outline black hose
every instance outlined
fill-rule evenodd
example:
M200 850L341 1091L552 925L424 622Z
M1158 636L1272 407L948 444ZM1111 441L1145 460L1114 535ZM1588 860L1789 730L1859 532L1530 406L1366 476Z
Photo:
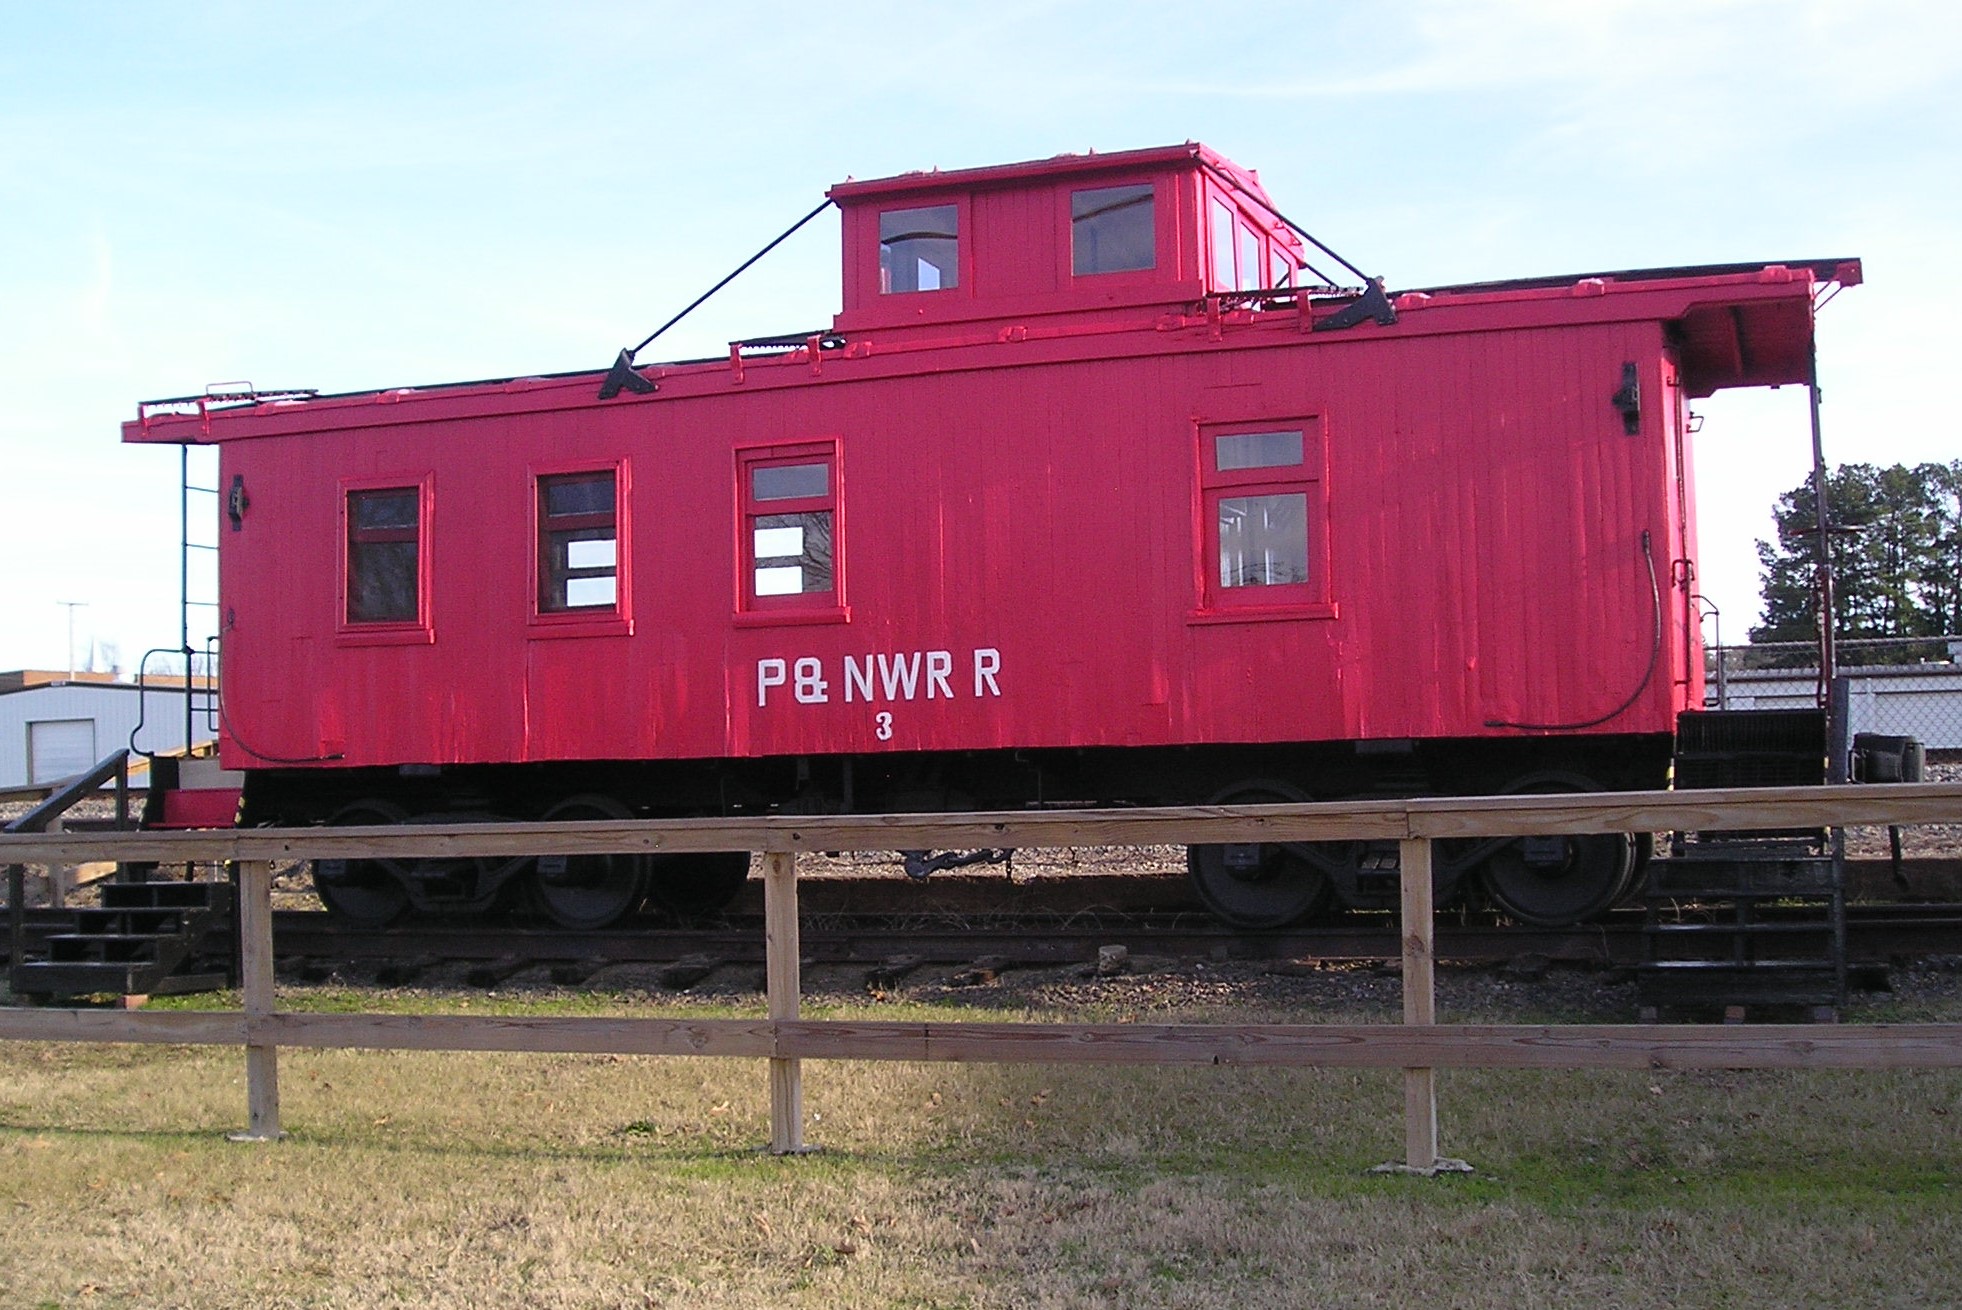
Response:
M1638 685L1626 699L1606 713L1590 720L1562 723L1530 723L1499 720L1486 720L1485 727L1538 731L1573 731L1598 726L1618 716L1634 705L1649 687L1659 662L1663 639L1663 610L1659 582L1653 558L1650 530L1644 529L1641 536L1641 547L1651 587L1653 621L1652 642L1647 666Z
M293 757L283 757L264 753L254 749L240 737L227 712L222 673L217 685L217 706L220 728L235 747L263 763L288 765L326 763L344 759L344 754L338 753Z

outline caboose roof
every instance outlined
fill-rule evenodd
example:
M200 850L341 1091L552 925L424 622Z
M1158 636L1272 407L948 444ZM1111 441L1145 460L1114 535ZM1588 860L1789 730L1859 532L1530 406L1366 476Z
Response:
M1809 379L1816 294L1826 284L1856 285L1862 277L1857 259L1818 259L1646 269L1504 280L1388 292L1394 315L1356 315L1356 291L1291 283L1303 246L1251 171L1190 140L1176 145L840 182L827 193L843 212L844 297L828 329L733 343L728 358L639 364L638 374L657 388L643 395L601 392L604 369L340 393L236 391L145 403L123 433L128 442L202 443L456 416L647 403L724 391L732 376L752 390L997 365L1002 343L1019 343L1023 361L1226 349L1287 339L1325 344L1645 320L1666 323L1692 397L1728 387L1803 383ZM1088 197L1148 194L1155 203L1154 254L1088 271L1072 265L1073 203ZM891 239L937 241L949 252L919 285L882 285L886 219L913 219L913 230L936 217L948 226ZM1255 278L1249 282L1243 243L1251 243ZM1221 243L1221 218L1240 236ZM1322 332L1336 315L1355 325Z
M1202 167L1219 175L1240 189L1266 200L1255 170L1245 169L1199 142L1116 152L1065 153L1039 160L947 171L936 169L909 172L880 179L848 180L834 185L827 194L841 206L922 191L1012 186L1065 177L1093 177L1099 174L1132 171L1157 171L1171 168Z

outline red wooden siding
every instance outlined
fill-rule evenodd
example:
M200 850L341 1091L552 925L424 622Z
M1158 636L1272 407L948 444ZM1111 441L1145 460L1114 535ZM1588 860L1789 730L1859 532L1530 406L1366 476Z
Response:
M1635 690L1648 658L1652 617L1639 539L1649 529L1665 586L1679 531L1661 417L1632 439L1604 399L1631 358L1661 382L1661 327L1646 324L1352 341L988 368L749 394L739 390L611 408L595 405L513 418L463 418L226 445L223 477L244 476L253 510L225 553L229 716L252 753L290 758L337 753L352 763L675 757L997 747L1491 735L1488 721L1567 722L1595 718ZM1204 569L1194 425L1317 416L1325 430L1329 618L1196 613ZM737 612L742 562L735 451L834 435L839 443L850 617ZM561 468L629 464L621 577L634 628L568 638L530 622L536 583L533 468L542 450ZM380 645L341 630L333 589L293 585L340 570L339 500L350 469L364 481L429 482L428 643ZM1686 698L1683 643L1673 640L1648 694L1606 730L1662 732ZM817 659L826 700L801 704L787 681L758 706L759 661ZM875 702L846 701L846 657L874 661ZM975 696L975 651L999 651L996 695ZM917 661L914 699L889 703L879 683ZM947 651L944 684L923 662Z

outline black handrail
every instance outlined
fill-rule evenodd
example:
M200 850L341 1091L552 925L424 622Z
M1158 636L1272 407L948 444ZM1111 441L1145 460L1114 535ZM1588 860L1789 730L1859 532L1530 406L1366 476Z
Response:
M138 746L138 741L145 738L152 694L166 696L176 694L167 685L154 687L149 682L148 666L154 656L180 656L184 657L183 692L185 700L185 754L191 753L196 747L194 721L197 712L196 701L201 695L206 700L204 712L215 737L216 722L222 711L218 691L218 664L213 648L218 638L207 637L204 672L201 681L197 669L197 652L189 649L151 648L140 657L135 682L139 691L137 720L129 735L129 750L152 759L175 748L152 750ZM164 679L172 676L165 670L158 675Z
M112 777L116 779L117 831L125 830L129 827L128 749L115 751L85 773L77 776L28 813L6 824L0 830L9 833L44 833L53 822L83 799L93 794ZM10 971L18 968L25 950L25 865L13 864L8 867Z
M103 759L88 772L77 776L27 814L8 823L0 830L8 833L27 832L45 832L51 822L87 796L91 795L112 777L120 778L118 825L120 831L126 816L127 772L128 750L120 749Z

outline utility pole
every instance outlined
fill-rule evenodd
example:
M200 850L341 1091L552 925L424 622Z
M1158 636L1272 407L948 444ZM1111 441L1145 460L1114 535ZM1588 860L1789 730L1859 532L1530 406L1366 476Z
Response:
M1821 436L1820 397L1815 344L1813 351L1808 385L1813 466L1811 475L1815 501L1817 563L1815 581L1819 610L1819 648L1818 703L1823 707L1829 705L1832 681L1837 672L1832 557L1831 518L1828 502L1828 475Z
M74 632L75 610L87 606L88 602L58 601L58 605L65 606L67 610L67 657L69 681L74 681L76 672L76 663L74 653Z

